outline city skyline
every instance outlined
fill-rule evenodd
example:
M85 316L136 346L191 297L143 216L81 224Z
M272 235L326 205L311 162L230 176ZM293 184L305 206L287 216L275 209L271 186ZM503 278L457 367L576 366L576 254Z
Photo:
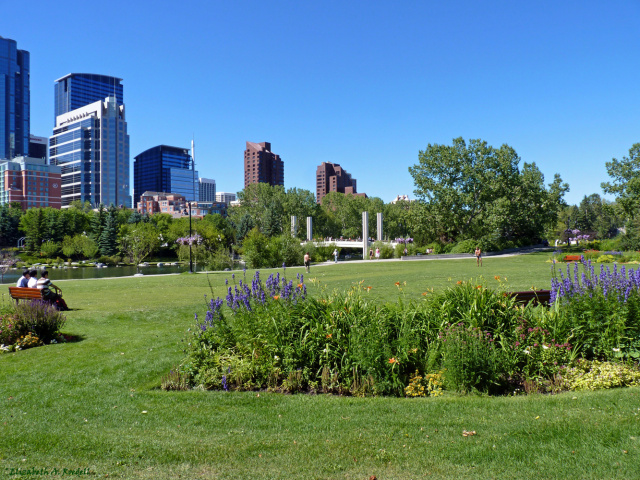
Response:
M256 1L235 5L195 1L188 9L175 5L149 11L147 4L114 3L121 35L109 36L110 22L104 22L98 6L83 4L82 8L55 9L47 2L34 1L34 11L27 12L12 3L2 7L10 21L2 25L0 34L31 54L31 134L49 135L54 103L52 83L70 72L86 72L123 78L127 88L127 112L133 156L157 144L183 145L194 138L199 148L195 166L203 177L215 178L221 190L237 192L244 187L239 157L240 146L250 139L271 141L287 164L285 188L316 189L311 172L323 161L346 165L367 194L388 202L401 193L414 198L408 167L418 162L418 152L433 143L450 144L453 138L480 138L497 147L506 142L517 151L523 162L536 163L549 184L557 172L572 187L565 199L577 204L585 194L602 193L599 183L609 180L604 163L626 155L636 141L640 96L632 82L636 72L634 22L640 12L637 2L625 1L606 6L594 1L519 5L501 1L482 6L468 0L443 4L393 5L379 1L350 4L301 5L291 1L274 8ZM52 22L64 26L79 24L108 40L100 42L75 42L72 48L47 33ZM188 23L184 33L167 36L165 26ZM275 26L267 38L258 33L265 17ZM387 163L394 166L379 178Z

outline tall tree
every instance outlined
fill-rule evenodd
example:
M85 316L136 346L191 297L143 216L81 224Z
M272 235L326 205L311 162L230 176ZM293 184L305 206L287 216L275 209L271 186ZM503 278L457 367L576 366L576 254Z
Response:
M562 203L562 198L568 187L557 174L548 190L544 187L544 177L534 164L524 164L522 171L518 167L520 159L514 149L506 144L497 149L480 140L471 140L468 145L462 138L456 138L451 146L434 144L419 152L419 163L409 169L416 186L415 193L424 205L424 213L431 223L432 233L443 241L466 238L479 238L486 235L535 238L542 236L546 225L555 223L547 218L556 215Z
M617 198L617 202L625 216L629 218L636 218L640 205L640 143L635 143L629 150L629 157L624 157L620 160L613 158L611 162L606 163L607 174L612 177L612 181L608 182L603 182L601 185L605 194L614 194Z

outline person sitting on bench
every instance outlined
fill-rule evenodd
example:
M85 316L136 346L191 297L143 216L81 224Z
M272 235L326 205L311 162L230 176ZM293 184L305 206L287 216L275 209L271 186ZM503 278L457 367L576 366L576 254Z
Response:
M29 272L30 277L28 283L28 288L37 288L37 280L38 282L37 275L37 270L34 269Z
M68 310L66 303L62 298L61 289L52 283L48 277L48 271L44 270L41 274L41 278L37 282L37 288L41 290L42 298L53 305L59 310L64 311Z
M23 274L18 281L16 285L16 287L24 288L28 287L28 283L30 278L30 273L26 268L23 272Z

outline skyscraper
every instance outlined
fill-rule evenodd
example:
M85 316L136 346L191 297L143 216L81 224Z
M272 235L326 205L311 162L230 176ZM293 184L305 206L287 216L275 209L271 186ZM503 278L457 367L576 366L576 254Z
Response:
M187 201L199 201L199 185L197 184L198 172L193 170L192 158L188 149L163 145L150 148L134 157L134 201L136 207L140 200L140 196L146 191L161 192L183 195Z
M54 120L60 115L93 103L97 101L101 101L108 97L115 96L118 104L124 105L122 79L115 77L94 74L76 73L71 73L57 80L54 86Z
M116 97L110 96L57 116L53 135L50 139L50 164L61 166L62 176L62 208L68 207L75 199L83 202L88 201L95 209L99 204L131 207L129 159L129 138L125 114L125 106L118 102Z
M216 183L214 179L200 178L198 179L199 189L199 202L216 202Z
M324 162L317 167L316 176L316 201L320 204L324 196L330 192L339 192L345 194L351 194L366 197L366 194L357 194L357 181L338 164Z
M284 186L284 164L279 155L274 154L271 150L271 144L268 142L256 143L247 141L244 156L245 187L253 183L267 183L271 185L280 185Z
M0 158L10 159L19 156L28 156L29 152L30 120L30 55L28 51L17 49L16 41L0 37Z

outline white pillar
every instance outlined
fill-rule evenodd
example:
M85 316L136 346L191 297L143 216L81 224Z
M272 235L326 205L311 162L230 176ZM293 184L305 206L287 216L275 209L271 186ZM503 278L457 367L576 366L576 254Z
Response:
M297 216L291 216L291 233L292 237L295 237L297 235L298 229L298 221Z
M308 217L307 218L307 241L312 241L313 237L312 232L312 217L310 216Z
M362 214L362 228L363 250L363 260L367 259L368 251L368 239L369 235L368 224L368 212L364 211Z
M377 240L379 241L383 241L383 214L381 213L377 213Z

